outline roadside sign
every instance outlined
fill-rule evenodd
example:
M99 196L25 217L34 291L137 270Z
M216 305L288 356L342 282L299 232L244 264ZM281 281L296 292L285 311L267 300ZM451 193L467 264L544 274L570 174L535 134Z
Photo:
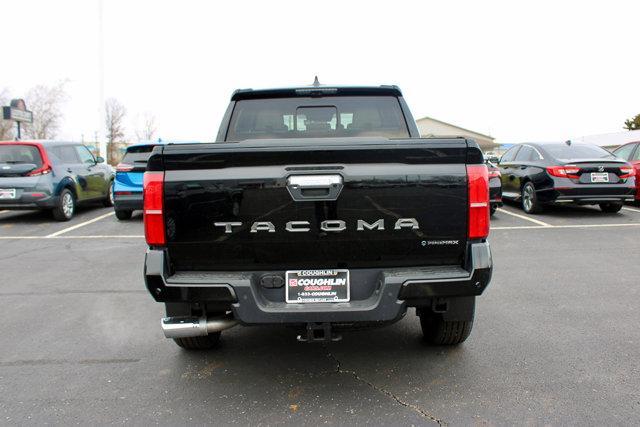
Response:
M8 120L15 121L17 125L17 139L20 139L21 135L21 128L20 123L33 123L33 113L26 109L26 105L24 99L12 99L9 106L3 106L3 119Z

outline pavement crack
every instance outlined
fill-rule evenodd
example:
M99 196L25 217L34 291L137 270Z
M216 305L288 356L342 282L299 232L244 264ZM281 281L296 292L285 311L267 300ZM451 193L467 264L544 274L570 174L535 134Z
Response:
M324 346L328 357L336 363L336 367L333 373L350 375L358 381L366 385L372 389L390 398L400 405L412 410L424 418L428 419L436 423L440 426L445 426L448 424L440 419L432 415L423 409L416 405L406 402L387 389L382 388L363 378L355 371L343 369L340 360Z

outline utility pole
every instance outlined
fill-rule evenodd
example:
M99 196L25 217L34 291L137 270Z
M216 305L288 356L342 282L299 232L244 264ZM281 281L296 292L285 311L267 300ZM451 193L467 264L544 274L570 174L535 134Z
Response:
M103 0L98 0L98 46L97 50L98 54L98 74L99 78L98 87L98 125L96 135L97 143L100 156L107 158L107 151L105 133L105 107L104 84L104 38L103 15Z

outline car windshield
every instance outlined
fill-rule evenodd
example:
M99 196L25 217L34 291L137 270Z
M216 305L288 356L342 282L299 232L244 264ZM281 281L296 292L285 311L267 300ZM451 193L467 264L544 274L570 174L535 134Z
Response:
M36 165L38 167L42 167L42 159L39 151L37 147L29 145L13 144L2 144L0 147L0 163L15 164L24 163Z
M569 145L565 143L560 143L556 144L545 144L543 147L551 156L559 160L597 159L615 159L615 156L603 148L594 145L580 144L573 144Z
M373 136L391 138L409 137L408 129L397 98L390 96L337 96L319 98L301 97L273 99L254 99L238 101L233 111L226 141L237 141L249 139L284 138L312 138Z
M122 160L123 164L124 163L132 164L138 162L147 162L152 152L155 145L149 145L147 146L140 146L132 147L128 148Z

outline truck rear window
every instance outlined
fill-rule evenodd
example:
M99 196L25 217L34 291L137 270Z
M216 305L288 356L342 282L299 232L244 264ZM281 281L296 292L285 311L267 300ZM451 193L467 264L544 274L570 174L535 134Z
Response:
M309 98L305 97L243 100L238 101L233 111L226 139L228 141L240 141L248 139L350 137L373 136L391 138L408 138L409 134L405 119L397 98L390 96L340 96L336 97Z
M38 148L34 146L17 144L13 145L9 144L2 144L0 147L0 163L16 164L21 163L33 164L38 167L42 167L42 160Z

